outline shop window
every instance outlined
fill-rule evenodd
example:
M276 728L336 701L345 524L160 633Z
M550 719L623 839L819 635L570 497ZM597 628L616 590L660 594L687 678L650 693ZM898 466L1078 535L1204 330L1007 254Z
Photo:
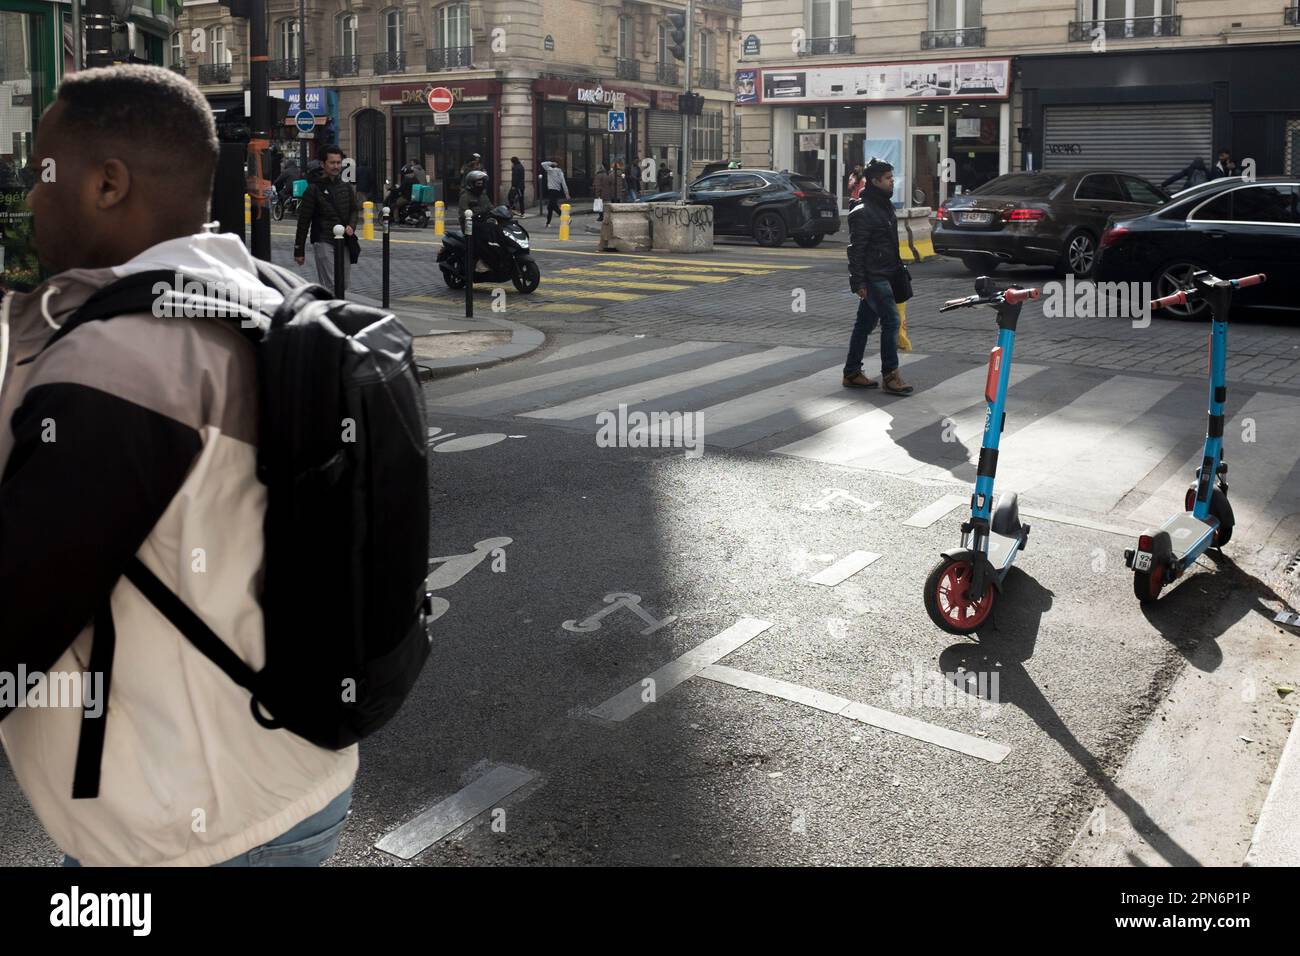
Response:
M948 155L956 161L956 181L965 193L997 177L1001 168L1000 123L1000 104L974 103L946 106L948 137Z
M795 128L799 130L826 129L826 112L824 108L812 108L804 107L797 110L795 116Z
M543 126L556 128L565 126L566 108L564 104L553 102L548 102L543 105L542 118Z
M1300 119L1292 119L1287 122L1286 133L1286 152L1285 167L1286 175L1300 175Z
M383 27L382 36L383 48L380 52L395 53L403 52L403 35L402 10L394 8L385 11L381 14Z
M587 128L603 132L607 129L608 121L608 116L607 111L595 109L588 111L587 117Z
M735 110L733 114L732 137L730 155L734 158L739 158L742 151L742 138L741 133L742 129L741 114L740 110Z
M571 128L582 129L586 128L586 110L582 107L568 107L566 114L566 126Z

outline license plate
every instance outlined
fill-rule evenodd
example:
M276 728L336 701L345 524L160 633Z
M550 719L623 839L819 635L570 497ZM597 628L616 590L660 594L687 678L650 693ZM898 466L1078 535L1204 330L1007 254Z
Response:
M1145 572L1150 570L1152 562L1152 556L1150 553L1136 552L1133 559L1133 570L1141 572Z
M821 218L833 218L835 215L835 211L824 210L820 212Z
M962 214L961 220L963 224L986 224L992 222L992 214L988 212L967 212Z

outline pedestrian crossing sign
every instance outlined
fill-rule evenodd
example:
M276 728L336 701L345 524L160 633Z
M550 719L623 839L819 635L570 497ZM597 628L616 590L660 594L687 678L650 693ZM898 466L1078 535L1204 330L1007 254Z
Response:
M620 110L612 110L608 112L608 121L607 132L616 133L626 132L626 111Z

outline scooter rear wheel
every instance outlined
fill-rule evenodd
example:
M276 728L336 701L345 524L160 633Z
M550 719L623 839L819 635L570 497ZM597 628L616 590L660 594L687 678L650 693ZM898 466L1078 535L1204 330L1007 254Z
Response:
M463 267L459 259L447 262L447 266L442 269L443 277L446 284L450 289L456 290L465 288L465 282L463 274Z
M972 562L964 557L943 558L929 574L925 583L924 599L927 612L936 625L949 633L965 635L974 632L986 622L995 603L996 589L991 581L987 582L983 596L972 597L969 591L971 578L974 570Z
M1135 571L1134 576L1134 594L1142 604L1153 603L1158 599L1163 588L1167 582L1165 565L1153 562L1151 569L1147 571Z

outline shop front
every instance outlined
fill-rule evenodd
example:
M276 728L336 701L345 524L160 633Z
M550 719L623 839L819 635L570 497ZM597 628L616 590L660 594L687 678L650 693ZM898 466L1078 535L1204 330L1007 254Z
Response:
M308 159L317 158L320 147L338 143L339 117L339 98L336 90L319 87L307 87L305 109L313 115L315 126L306 137L308 144ZM270 96L287 101L286 115L280 127L276 132L276 139L289 155L297 155L299 135L295 115L304 108L300 103L300 89L296 86L286 88L270 89Z
M380 106L391 106L391 160L386 168L386 177L393 182L397 182L399 169L409 161L418 161L428 175L430 183L437 185L439 198L453 206L459 199L462 169L476 153L480 155L483 169L489 174L488 192L498 201L503 201L509 186L500 183L495 173L499 166L497 148L500 136L500 82L495 80L469 80L456 83L397 84L379 87ZM439 123L427 100L429 90L442 84L452 93L453 105L445 123ZM359 124L357 133L358 150L376 151L373 144L376 119L372 112L361 111L356 120L365 124L366 137L372 145L366 146Z
M1010 161L1009 125L1010 60L995 59L751 69L736 72L737 109L770 108L774 166L813 178L838 197L842 210L851 202L848 181L853 169L876 157L895 166L895 205L938 207L950 196L970 189L1008 170Z
M1300 174L1300 85L1295 82L1300 43L1216 48L1113 51L1102 57L1076 54L1019 57L1024 144L1020 168L1045 169L1112 167L1160 182L1198 158L1212 165L1220 148L1228 148L1240 166L1246 158L1254 161L1256 175Z
M535 152L537 163L548 160L556 162L564 171L573 197L590 197L592 179L598 167L603 164L608 170L616 160L626 165L639 157L640 132L651 100L651 92L627 87L608 87L598 82L587 84L556 80L538 79L533 84L536 123Z

